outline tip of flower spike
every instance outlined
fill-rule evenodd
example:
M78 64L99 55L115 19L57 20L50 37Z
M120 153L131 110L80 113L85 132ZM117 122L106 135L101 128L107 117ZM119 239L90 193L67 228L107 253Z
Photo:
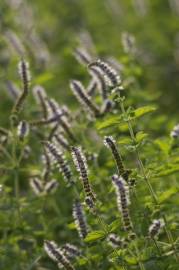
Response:
M116 142L112 136L105 136L103 141L105 146L108 147L112 146L111 145L111 144L115 144Z

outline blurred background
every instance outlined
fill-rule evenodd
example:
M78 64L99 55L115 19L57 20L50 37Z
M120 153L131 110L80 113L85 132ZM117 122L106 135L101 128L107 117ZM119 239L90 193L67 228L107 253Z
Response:
M16 66L19 59L22 55L30 61L32 72L32 84L42 84L47 90L50 93L60 101L72 103L73 99L69 90L69 79L74 78L86 79L86 71L79 66L73 55L73 49L80 45L87 46L102 58L113 56L120 66L122 79L127 80L126 84L131 90L130 95L134 103L142 100L143 103L150 100L155 100L161 112L165 112L168 117L172 116L177 119L178 115L179 85L178 75L179 69L179 0L72 0L0 0L0 27L1 31L0 44L0 57L1 71L0 69L1 85L0 96L5 102L0 107L8 106L5 99L3 89L5 89L4 81L10 79L18 82L18 76L16 70ZM132 56L132 60L126 52L121 39L124 33L130 34L134 40L135 52ZM134 75L137 80L137 84L132 82Z

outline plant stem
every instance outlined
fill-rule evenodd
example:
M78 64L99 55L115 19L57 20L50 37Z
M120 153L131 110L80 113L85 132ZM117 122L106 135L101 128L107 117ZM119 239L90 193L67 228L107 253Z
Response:
M134 144L135 150L136 155L140 170L141 170L142 174L150 192L152 198L154 202L157 206L160 206L157 196L154 191L152 186L145 172L145 169L142 161L139 154L138 150L136 146L136 141L132 125L130 119L126 120L125 121L127 122L130 135L132 140ZM164 220L165 224L164 226L168 239L171 244L174 251L176 261L178 261L179 259L176 248L174 242L174 240L170 231L168 228L168 222L164 214L162 216ZM126 115L126 111L122 99L120 98L120 104L121 110L124 116ZM120 93L119 96L120 97Z

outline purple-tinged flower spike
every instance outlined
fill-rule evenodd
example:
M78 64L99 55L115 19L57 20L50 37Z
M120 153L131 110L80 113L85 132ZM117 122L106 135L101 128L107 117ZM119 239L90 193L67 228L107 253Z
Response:
M116 87L120 85L121 83L121 79L116 70L113 68L107 63L99 59L99 60L96 61L91 63L88 65L89 69L94 68L94 67L99 70L99 72L103 75L105 79L107 84L112 87Z
M101 110L101 114L103 114L107 113L111 111L114 105L114 103L109 99L105 99L107 100L104 100Z
M48 109L48 113L49 117L50 118L54 116L58 116L60 117L64 115L64 114L60 106L56 100L51 98L47 98L46 96L46 101Z
M89 64L91 61L91 57L87 51L83 48L81 47L79 47L75 49L73 54L74 54L75 57L77 61L81 64L85 66Z
M128 53L135 53L136 49L135 44L135 37L132 35L126 32L125 32L123 33L122 34L122 44L125 52Z
M101 73L98 68L94 66L93 68L93 65L90 69L90 72L91 74L95 79L97 83L98 88L103 99L104 100L106 100L108 95L107 91L108 85L107 86L106 81Z
M29 133L29 124L25 121L24 120L20 122L17 128L17 133L19 140L23 141L28 135Z
M109 235L107 239L109 244L114 248L122 248L126 247L126 243L125 240L120 238L120 237L113 233L109 234Z
M93 103L90 97L85 90L81 82L76 80L71 80L70 85L70 87L75 96L79 102L83 107L86 111L87 109L89 113L90 111L90 114L96 116L94 117L98 117L100 115L100 111L98 107Z
M64 134L55 134L54 137L54 139L53 139L61 148L65 150L70 151L70 146L68 142L64 136L62 135Z
M41 106L44 119L47 119L48 114L48 110L46 102L47 95L44 88L42 86L38 85L34 87L33 90L33 94L36 100L37 104Z
M104 145L111 150L112 153L117 166L118 172L119 175L123 177L127 182L128 180L128 176L127 172L124 167L123 163L122 158L117 148L116 143L116 142L112 136L105 136L104 139Z
M29 68L29 64L23 60L22 59L19 63L18 67L20 76L22 81L23 86L23 90L21 94L18 98L13 108L13 113L16 114L20 112L27 96L29 92L29 86L31 77L30 75Z
M66 244L61 247L63 248L61 248L64 253L65 256L69 259L77 257L81 255L81 252L77 246L67 243Z
M173 130L171 131L170 136L175 139L179 137L179 124L175 125L177 126L174 126Z
M66 117L64 116L62 117L60 117L58 121L59 125L62 129L67 135L71 140L71 141L76 142L76 140L75 136L71 130L71 128L69 122L68 122Z
M55 163L56 163L64 177L64 178L70 185L72 182L72 174L69 166L62 152L58 150L56 146L54 144L47 141L43 142L43 143L48 152L52 157Z
M153 221L149 228L149 236L150 238L154 238L160 233L161 229L164 225L164 224L163 220L153 220Z
M62 266L67 270L73 270L75 269L67 258L64 254L62 250L58 247L56 243L52 241L49 241L45 240L44 243L44 249L49 257L54 261L58 263L61 269L61 265Z
M74 204L73 205L73 217L75 222L76 228L80 237L80 238L84 239L87 235L88 233L88 229L86 221L86 217L85 217L83 209L81 204L79 200L75 200Z
M75 165L78 172L79 172L81 181L82 181L85 194L86 198L85 197L85 201L89 208L93 208L94 206L95 196L92 190L91 186L89 182L88 175L88 169L86 159L81 149L81 147L72 147L72 155L73 161Z
M21 91L20 90L12 81L8 80L7 82L6 80L6 85L9 96L14 100L12 101L16 101L19 96L21 95Z
M96 91L96 87L97 89L98 83L97 84L96 79L92 78L89 83L87 87L87 92L88 96L92 97L95 93Z
M10 30L9 30L5 32L5 36L7 40L9 43L17 53L21 58L25 53L25 49L22 42L21 41L14 31Z
M115 186L117 198L118 208L121 214L125 231L130 232L131 232L133 228L132 223L130 218L129 209L130 202L129 197L129 189L126 183L123 178L118 176L119 175L113 175L112 180L114 186Z
M53 194L57 189L59 185L58 181L54 179L50 181L46 183L46 184L44 188L45 193L48 194Z
M44 189L43 184L43 183L39 178L35 177L30 180L30 185L35 194L39 196L40 195L41 195Z

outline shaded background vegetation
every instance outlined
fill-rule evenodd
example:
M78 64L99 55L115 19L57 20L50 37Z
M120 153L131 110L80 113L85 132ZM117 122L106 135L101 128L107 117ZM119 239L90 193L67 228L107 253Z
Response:
M0 125L9 128L8 118L12 107L12 102L7 94L6 81L11 80L20 86L20 82L17 72L17 64L21 56L12 45L7 36L8 31L15 33L21 41L25 49L25 57L30 63L32 78L32 86L39 84L43 85L50 96L56 98L60 104L67 103L73 111L78 105L69 88L69 80L75 78L87 82L89 78L85 69L78 64L73 55L73 51L86 32L90 36L98 55L103 58L113 55L123 67L121 74L122 78L126 84L127 105L135 108L151 104L157 106L157 111L152 116L145 116L145 120L138 120L135 127L137 131L143 130L150 134L150 139L141 152L147 166L153 169L168 162L162 151L167 155L167 145L169 145L169 133L178 120L179 82L178 78L179 66L179 5L177 1L157 0L140 1L133 0L30 0L1 0L0 5L0 66ZM23 221L16 221L17 216L14 209L9 210L5 208L6 197L2 203L2 208L5 212L0 212L1 234L3 239L1 250L3 257L1 269L56 269L54 264L45 258L43 262L44 268L33 266L34 260L41 255L42 243L44 238L55 239L63 239L63 241L69 241L77 236L67 225L73 221L71 215L71 207L73 199L72 191L64 192L65 184L61 184L60 190L53 198L49 198L49 207L43 221L43 215L39 215L44 202L40 199L36 201L30 191L26 200L24 195L29 187L26 180L27 175L22 173L20 178L22 197L21 197ZM76 127L75 131L85 146L89 147L90 151L99 151L101 154L99 158L99 164L101 171L94 166L92 173L92 182L97 174L100 180L103 176L109 191L110 187L107 179L110 174L106 172L109 168L112 174L114 169L107 156L102 156L105 152L100 143L96 146L86 138L91 135L84 122ZM134 59L125 53L121 41L122 32L128 32L135 36L137 53ZM175 213L171 218L174 230L176 228L177 206L178 200L175 198L165 206L169 214L171 205ZM31 140L33 151L30 162L35 170L35 163L40 161L35 147L40 145L32 136ZM31 96L24 113L28 119L33 116L35 105ZM107 204L106 191L98 179L96 189L99 193L100 200ZM3 183L7 182L7 193L11 194L13 173L3 177ZM164 142L162 147L152 146L151 140L158 136L164 137ZM102 209L106 214L109 223L113 221L113 216L110 212L115 202L114 197L108 209ZM106 132L126 135L127 127L116 127ZM131 165L134 159L124 146L123 151L127 161ZM168 190L170 178L164 175L166 182L159 185L158 191L163 188ZM111 265L104 262L98 269L110 269ZM95 245L92 249L94 255L99 250ZM175 153L173 159L178 166L177 153ZM7 205L11 205L11 195L7 200ZM98 226L90 216L92 225ZM135 78L134 84L127 82ZM80 129L84 130L84 135L80 134ZM25 163L23 166L29 169L29 165ZM148 223L141 228L146 230ZM148 267L154 267L153 261ZM7 252L3 251L5 243ZM105 169L102 164L107 164ZM7 226L7 231L2 230ZM140 3L146 3L141 7ZM39 164L38 170L42 169ZM83 267L78 269L89 269ZM176 268L166 268L171 270ZM28 257L32 255L32 259Z

